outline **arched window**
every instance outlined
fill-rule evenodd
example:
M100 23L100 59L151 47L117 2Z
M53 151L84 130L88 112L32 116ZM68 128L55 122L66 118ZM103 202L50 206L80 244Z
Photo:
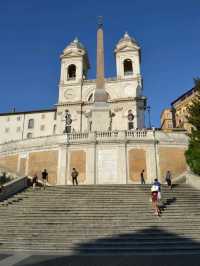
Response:
M34 119L29 119L28 124L28 128L30 129L34 128Z
M28 140L29 139L33 137L32 133L29 132L27 135Z
M131 59L125 59L123 63L124 69L124 74L125 76L132 75L133 74L133 70L132 61Z
M75 80L76 78L76 66L73 64L72 64L68 66L68 71L67 76L68 80Z

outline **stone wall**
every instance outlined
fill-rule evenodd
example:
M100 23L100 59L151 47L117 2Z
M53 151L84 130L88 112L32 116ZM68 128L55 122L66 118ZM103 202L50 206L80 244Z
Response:
M45 169L47 169L48 175L48 182L51 184L56 184L57 180L57 176L58 158L58 151L56 150L51 150L49 151L30 152L29 154L28 165L28 175L33 176L36 172L40 178L41 176L41 172Z
M160 147L159 150L159 156L160 174L161 180L164 181L164 178L167 170L170 170L172 174L172 178L174 178L181 174L185 171L187 170L187 166L184 154L185 150L184 148L170 147Z
M82 150L78 150L74 151L71 151L70 154L70 174L72 170L72 168L76 168L77 169L79 173L78 180L79 183L85 183L86 179L86 152ZM71 178L71 177L72 176L68 177Z
M25 158L20 158L20 159L19 174L23 176L27 175L26 174L26 167L27 159Z
M35 172L41 177L41 172L45 167L49 174L49 182L52 184L58 184L60 185L71 184L71 171L74 166L79 172L79 184L102 184L111 183L115 184L140 183L140 174L143 168L145 171L145 179L150 184L157 175L161 181L167 170L171 170L174 178L183 173L187 168L184 155L185 150L187 147L187 136L182 133L168 133L156 131L155 137L150 131L144 130L119 131L82 133L78 133L66 135L58 135L27 140L0 145L0 167L8 168L13 172L20 172L21 175L34 175ZM155 146L155 138L157 142Z
M7 156L0 156L0 167L2 167L12 172L17 172L18 162L18 155L11 155Z
M132 149L128 151L128 155L129 173L129 180L133 181L134 182L140 182L140 174L143 169L145 170L144 176L146 180L146 154L145 150L141 149Z

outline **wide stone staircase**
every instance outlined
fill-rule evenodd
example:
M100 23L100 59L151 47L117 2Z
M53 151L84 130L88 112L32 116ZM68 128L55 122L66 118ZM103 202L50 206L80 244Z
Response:
M101 185L97 186L62 186L48 187L44 190L40 188L34 190L29 188L9 199L0 203L0 252L11 251L24 251L36 253L83 255L103 255L122 254L126 255L143 254L200 254L200 195L199 191L185 185L177 185L172 191L163 185L162 190L162 207L163 209L161 217L154 216L151 206L150 197L150 187L147 185Z

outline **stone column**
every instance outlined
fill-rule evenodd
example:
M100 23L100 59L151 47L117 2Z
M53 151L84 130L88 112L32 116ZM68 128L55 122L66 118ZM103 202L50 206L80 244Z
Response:
M67 166L67 150L65 145L63 145L59 147L59 151L58 164L58 170L57 174L58 178L57 181L57 185L65 185L66 183L66 178L67 170L66 172Z

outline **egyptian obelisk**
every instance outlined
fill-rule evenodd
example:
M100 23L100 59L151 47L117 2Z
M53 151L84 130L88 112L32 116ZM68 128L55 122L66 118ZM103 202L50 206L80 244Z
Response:
M104 67L104 54L103 33L103 27L102 18L99 18L98 28L97 33L97 61L96 82L96 86L94 94L94 105L92 109L92 131L107 131L109 130L110 122L110 114L109 103L107 102L108 98L108 94L106 92L105 88Z

